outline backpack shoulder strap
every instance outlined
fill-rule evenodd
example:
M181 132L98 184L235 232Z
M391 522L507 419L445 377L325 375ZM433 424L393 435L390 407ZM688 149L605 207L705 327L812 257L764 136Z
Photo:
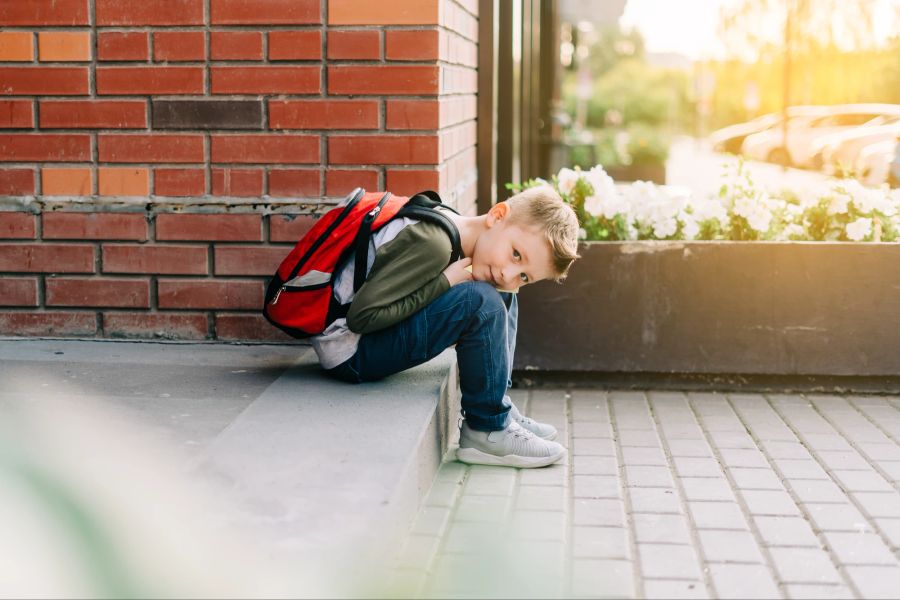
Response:
M409 217L435 224L442 228L447 234L451 242L451 254L450 263L457 261L462 257L462 252L459 232L456 226L448 217L432 207L421 206L414 203L409 203L398 212L397 216Z

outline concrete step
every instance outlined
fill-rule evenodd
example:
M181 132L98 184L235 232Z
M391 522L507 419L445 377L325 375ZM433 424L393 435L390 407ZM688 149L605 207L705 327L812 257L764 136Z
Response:
M204 517L222 531L249 532L273 563L298 565L299 581L316 580L315 595L373 594L383 562L395 553L440 465L458 409L454 352L450 350L424 365L374 384L349 385L326 378L308 346L242 345L20 339L3 338L0 347L0 419L25 407L62 400L71 407L89 404L134 424L127 439L178 452L179 468L204 497L216 496ZM120 461L128 462L129 442L116 441ZM137 500L136 513L155 510ZM114 435L114 431L97 431L96 436Z

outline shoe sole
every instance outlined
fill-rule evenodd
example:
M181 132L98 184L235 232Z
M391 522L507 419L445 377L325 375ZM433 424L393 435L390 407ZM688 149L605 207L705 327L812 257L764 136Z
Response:
M555 463L565 457L567 452L564 448L560 452L555 455L547 457L528 457L517 455L498 456L486 453L474 448L459 448L457 451L457 460L464 463L495 466L507 466L521 468L537 468L546 466Z

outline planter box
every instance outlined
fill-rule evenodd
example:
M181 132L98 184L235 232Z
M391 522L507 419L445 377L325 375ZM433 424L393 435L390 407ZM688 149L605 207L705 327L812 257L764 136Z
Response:
M550 372L898 376L900 371L900 244L797 242L593 242L580 245L580 258L562 286L546 282L526 288L520 295L520 324L514 369Z
M665 164L649 164L645 165L613 166L604 167L605 171L617 182L649 181L661 185L666 184L666 168Z

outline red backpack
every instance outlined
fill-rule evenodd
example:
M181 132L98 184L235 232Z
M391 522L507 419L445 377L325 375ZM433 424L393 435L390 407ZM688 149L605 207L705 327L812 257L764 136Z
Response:
M293 337L304 338L320 334L335 320L346 316L350 304L340 305L333 295L334 281L351 256L355 256L354 293L358 292L367 275L367 260L370 237L394 217L407 217L432 222L442 227L451 239L452 249L450 264L462 256L458 230L452 221L434 207L443 204L437 193L429 190L410 197L395 196L388 192L367 193L361 188L356 188L343 203L325 213L295 246L281 264L266 291L263 313L268 321Z

